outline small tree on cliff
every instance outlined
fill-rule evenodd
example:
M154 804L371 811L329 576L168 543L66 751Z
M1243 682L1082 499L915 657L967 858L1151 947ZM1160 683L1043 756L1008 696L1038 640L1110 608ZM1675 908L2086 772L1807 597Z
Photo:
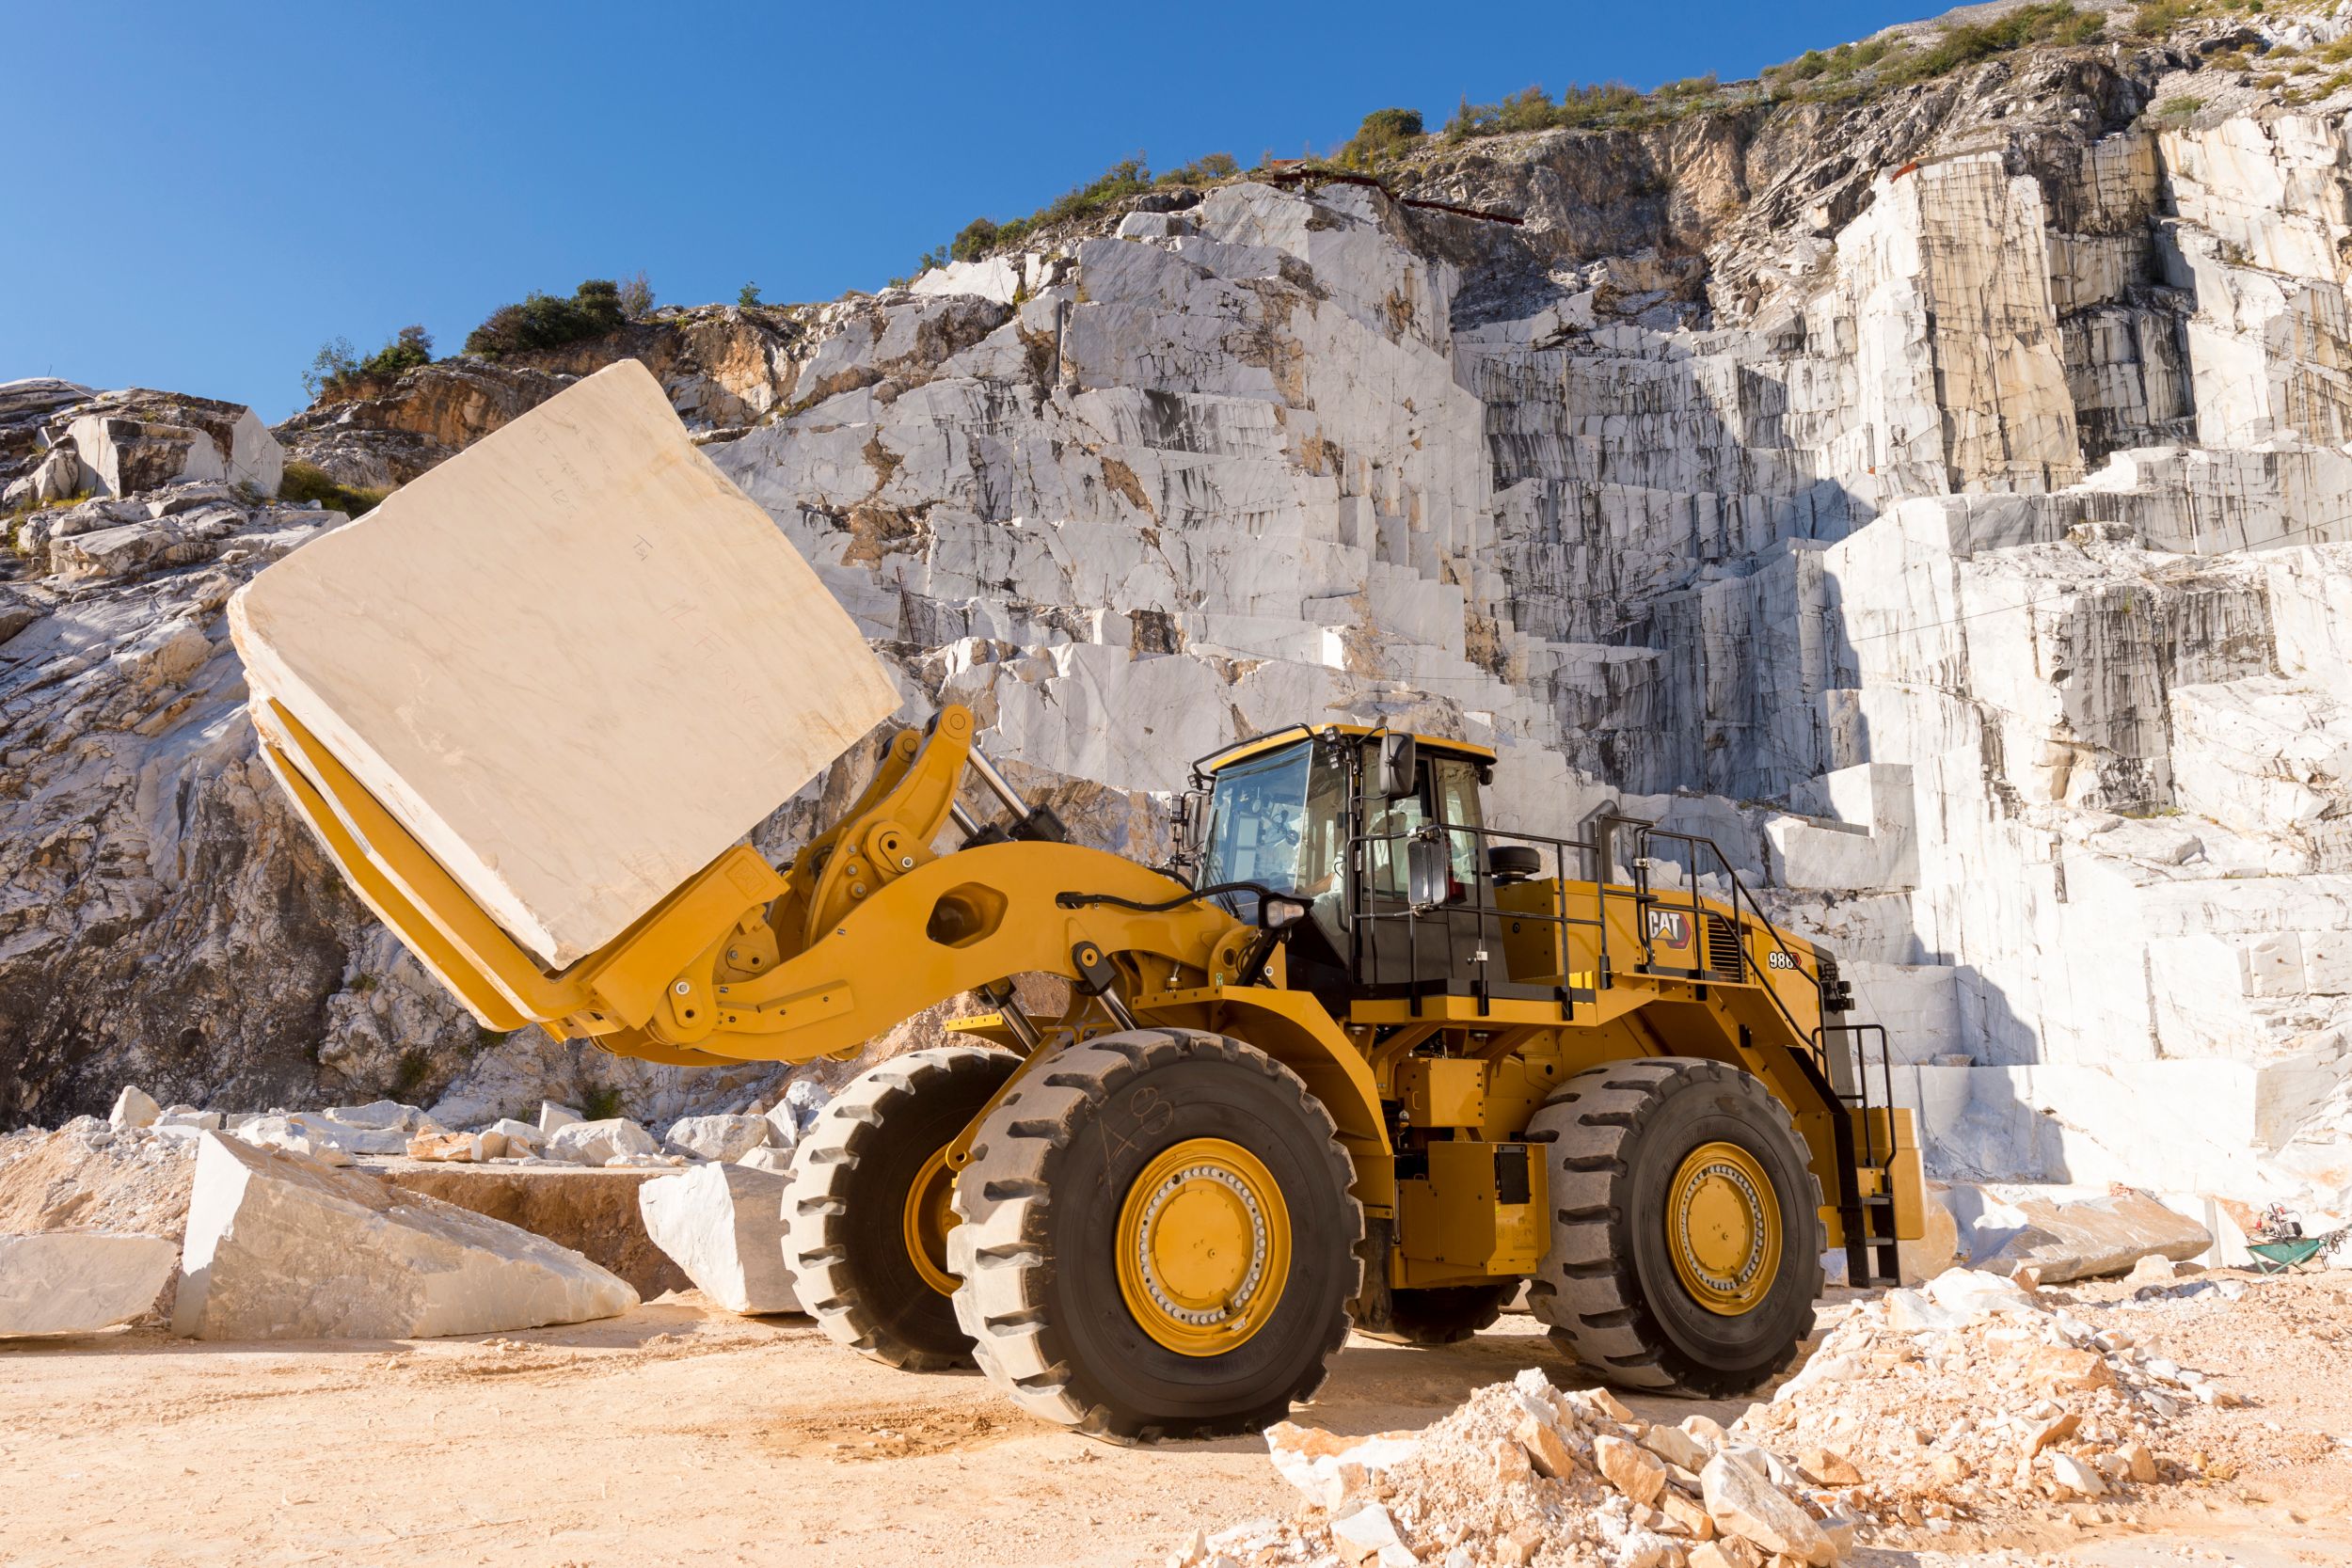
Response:
M607 278L581 281L570 298L534 293L520 303L501 307L467 336L464 352L494 360L508 354L553 348L611 334L625 325L627 319L619 284Z

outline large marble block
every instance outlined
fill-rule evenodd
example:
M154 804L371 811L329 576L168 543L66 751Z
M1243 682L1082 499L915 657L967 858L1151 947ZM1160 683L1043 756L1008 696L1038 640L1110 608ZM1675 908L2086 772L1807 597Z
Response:
M588 378L396 493L371 515L268 568L231 601L231 632L255 686L308 726L516 939L552 966L567 965L612 938L732 844L898 705L898 691L850 620L775 525L691 445L651 372L626 360Z

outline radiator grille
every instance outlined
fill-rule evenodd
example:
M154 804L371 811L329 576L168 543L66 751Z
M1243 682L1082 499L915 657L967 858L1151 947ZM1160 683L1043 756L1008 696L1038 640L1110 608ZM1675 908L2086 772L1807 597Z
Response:
M1742 977L1744 969L1744 957L1738 931L1733 922L1720 915L1708 914L1706 918L1708 968L1716 974L1733 978Z

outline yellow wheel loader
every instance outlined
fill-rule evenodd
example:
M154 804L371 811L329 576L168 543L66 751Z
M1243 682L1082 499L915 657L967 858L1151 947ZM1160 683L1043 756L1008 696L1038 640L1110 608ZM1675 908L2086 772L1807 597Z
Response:
M355 888L489 1029L537 1025L630 1056L688 1065L846 1057L920 1010L975 992L992 1011L951 1026L956 1041L880 1061L834 1099L794 1159L787 1244L806 1303L829 1334L881 1360L915 1369L975 1362L1021 1406L1047 1419L1122 1440L1262 1427L1313 1392L1350 1329L1413 1344L1453 1341L1486 1326L1524 1286L1530 1307L1596 1375L1630 1386L1728 1396L1785 1368L1810 1323L1825 1247L1841 1247L1857 1282L1893 1275L1897 1241L1918 1235L1921 1165L1909 1113L1891 1107L1883 1032L1846 1021L1851 990L1827 955L1766 921L1713 844L1601 811L1571 840L1488 828L1482 799L1493 754L1463 741L1348 725L1301 726L1232 746L1198 763L1177 862L1160 869L1073 844L975 750L973 715L958 705L896 736L866 791L780 870L739 844L596 951L552 974L513 940L293 712L260 691L253 709L268 764ZM1057 977L1061 1001L1023 1004L1020 976ZM986 822L961 799L968 779L994 801Z

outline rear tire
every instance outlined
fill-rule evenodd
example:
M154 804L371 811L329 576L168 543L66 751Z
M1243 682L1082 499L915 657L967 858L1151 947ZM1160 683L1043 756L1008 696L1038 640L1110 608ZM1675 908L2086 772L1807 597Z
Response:
M1009 1053L967 1046L944 1046L891 1057L859 1075L824 1107L794 1155L785 1199L786 1252L794 1271L801 1301L829 1338L879 1362L911 1370L935 1370L972 1366L971 1340L958 1324L943 1257L918 1260L910 1234L910 1198L920 1177L930 1191L943 1197L933 1160L974 1118L1019 1064Z
M1608 1380L1637 1389L1677 1389L1713 1399L1748 1393L1788 1366L1809 1329L1822 1284L1820 1188L1790 1117L1759 1079L1740 1069L1706 1058L1628 1059L1587 1070L1565 1083L1530 1121L1530 1142L1549 1142L1550 1247L1530 1287L1531 1308L1562 1345Z
M1118 1442L1260 1430L1313 1393L1349 1330L1346 1304L1359 1289L1362 1211L1349 1191L1354 1174L1329 1115L1291 1070L1241 1041L1188 1030L1143 1029L1104 1036L1059 1051L1027 1073L983 1123L954 1196L962 1223L948 1234L950 1267L962 1279L954 1305L983 1372L1027 1412Z

